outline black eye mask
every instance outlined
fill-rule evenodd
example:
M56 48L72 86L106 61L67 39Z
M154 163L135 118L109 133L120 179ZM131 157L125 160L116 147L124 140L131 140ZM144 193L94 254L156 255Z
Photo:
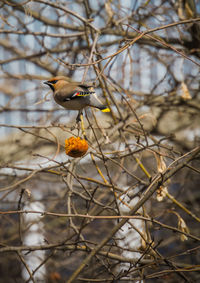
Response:
M57 80L54 80L50 81L46 81L50 84L55 84L59 81Z

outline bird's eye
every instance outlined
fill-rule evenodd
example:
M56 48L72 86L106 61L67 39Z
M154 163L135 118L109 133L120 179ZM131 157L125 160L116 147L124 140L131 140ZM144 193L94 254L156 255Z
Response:
M59 81L57 80L51 80L53 81L49 81L49 83L54 84L55 84Z

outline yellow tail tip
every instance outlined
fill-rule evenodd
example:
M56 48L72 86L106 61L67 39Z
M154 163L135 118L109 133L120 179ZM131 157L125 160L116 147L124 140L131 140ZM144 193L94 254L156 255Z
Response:
M100 110L103 112L110 112L110 110L107 106L107 108Z

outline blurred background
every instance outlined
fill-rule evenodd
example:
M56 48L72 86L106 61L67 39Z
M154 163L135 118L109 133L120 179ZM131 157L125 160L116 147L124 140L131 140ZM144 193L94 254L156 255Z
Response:
M0 169L0 232L0 282L67 282L90 252L102 240L108 237L108 241L76 278L74 282L178 282L198 282L199 276L199 192L200 174L199 159L196 154L190 163L184 164L185 160L200 143L200 98L199 94L200 54L200 3L196 0L160 1L134 0L114 0L94 1L90 0L64 1L29 0L25 1L2 0L0 4L1 9L0 26ZM112 112L105 113L89 108L84 112L84 125L89 149L84 157L75 159L65 155L65 139L79 136L83 138L83 128L75 123L78 112L65 110L54 102L52 92L42 82L56 75L63 75L72 80L93 84L101 101L108 105ZM138 219L130 219L110 238L109 233L120 221L120 215L128 215L155 177L179 165L182 161L185 166L166 182L161 181L158 189L133 216ZM116 220L105 216L119 216ZM93 215L93 219L82 216Z

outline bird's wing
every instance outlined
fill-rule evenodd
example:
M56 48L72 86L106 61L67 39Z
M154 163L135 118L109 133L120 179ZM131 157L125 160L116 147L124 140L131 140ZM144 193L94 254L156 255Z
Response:
M83 88L88 89L93 87L93 85L91 84L86 84L78 83L77 85Z
M74 99L78 97L85 97L91 95L95 91L90 89L92 87L85 85L76 85L72 84L70 85L66 85L62 87L62 88L55 92L55 96L60 100L64 102L64 101L68 101Z
M75 89L72 91L74 91L71 97L71 99L79 97L85 97L90 95L96 92L94 90L91 86L80 84L78 85L77 85Z

